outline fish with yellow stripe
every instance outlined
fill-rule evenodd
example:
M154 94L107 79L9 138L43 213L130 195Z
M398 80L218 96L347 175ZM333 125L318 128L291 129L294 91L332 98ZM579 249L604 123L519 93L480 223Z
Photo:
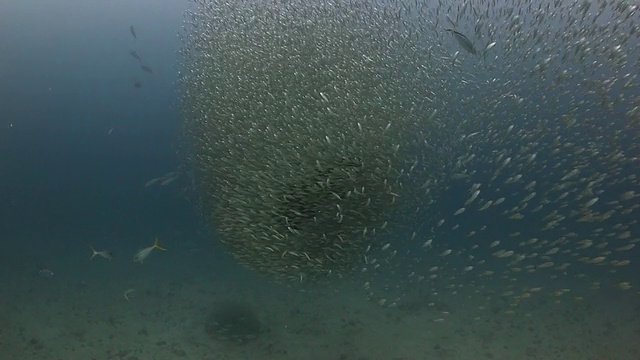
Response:
M146 248L142 249L134 256L133 261L143 263L143 262L150 254L154 249L165 251L167 249L165 248L160 246L158 242L158 238L156 237L153 245Z

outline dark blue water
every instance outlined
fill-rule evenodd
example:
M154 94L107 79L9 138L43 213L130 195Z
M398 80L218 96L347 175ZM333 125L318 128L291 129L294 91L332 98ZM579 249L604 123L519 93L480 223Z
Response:
M548 290L576 285L574 297L595 298L572 317L559 323L574 325L568 339L553 335L548 343L532 343L526 328L565 329L553 322L559 310L548 305L556 300L547 296L536 302L523 302L523 312L551 315L549 323L530 323L527 316L504 322L502 315L483 317L483 324L496 325L498 330L481 327L472 334L508 331L487 347L509 359L517 358L525 347L553 349L558 343L567 348L588 332L587 341L605 337L626 354L637 354L637 289L607 297L584 290L599 280L608 291L621 281L637 280L636 255L631 265L611 274L611 268L575 265L557 279L550 279L550 272L517 275L517 283L505 276L508 260L495 259L486 245L497 239L509 245L509 234L519 233L518 242L538 236L553 240L571 231L589 233L596 227L632 223L631 233L640 231L634 213L604 223L540 233L543 213L512 222L494 212L467 211L459 217L451 216L469 196L468 188L473 181L482 183L483 196L494 192L486 188L504 182L512 172L491 181L496 164L469 164L468 171L477 171L472 180L453 181L421 219L411 216L391 238L399 255L372 278L376 292L371 303L361 283L322 285L320 294L304 295L238 266L221 246L217 232L203 223L191 176L184 168L183 137L176 84L183 14L189 3L182 1L23 1L4 2L0 7L0 272L3 282L0 286L0 324L7 323L8 342L0 335L0 350L22 358L46 358L37 347L41 343L59 358L82 358L76 348L101 358L157 358L147 354L162 354L168 358L184 357L181 348L216 359L238 350L204 341L202 318L211 303L230 294L256 304L273 337L242 353L241 359L300 359L313 349L317 359L386 359L388 354L403 354L404 349L416 350L402 359L465 358L465 354L439 351L449 338L451 348L466 343L472 316L463 312L479 304L462 300L448 302L452 284L488 300L501 313L513 300L495 296L507 290L520 291L539 286ZM504 210L517 205L524 195L520 186L501 185ZM455 328L432 326L443 310L465 314ZM617 106L612 112L576 114L580 120L595 117L606 123L624 115L627 106ZM144 265L131 262L137 251L152 244L155 237L167 251L154 250ZM535 179L541 189L552 187L549 168L537 168L524 183ZM407 299L401 310L371 307L381 297ZM636 190L622 186L606 188L594 210L626 191ZM559 132L542 139L549 142L558 133L575 142L588 141L599 134ZM92 333L94 352L80 336L44 330L59 328ZM178 170L181 175L171 184L144 186L148 181ZM633 136L626 135L617 146L628 151L627 156L639 155ZM114 252L115 260L92 259L89 246ZM540 153L538 162L566 161L565 167L571 167L572 154L561 157ZM436 280L416 281L435 264L445 269ZM136 304L123 301L122 292L135 288ZM385 349L397 349L406 336L408 345L396 352L371 349L376 343ZM495 277L476 277L484 269L499 269ZM477 156L493 157L491 148L478 147ZM421 249L427 235L435 237L433 248ZM530 114L524 112L518 124L527 129ZM577 262L569 254L556 257L557 261ZM512 345L510 331L526 340ZM135 351L128 340L151 347ZM606 171L606 164L593 164L592 172ZM619 176L633 175L638 169L626 167ZM460 270L473 263L478 270L468 274ZM439 256L446 249L455 249L450 258ZM442 217L447 220L443 227L431 230ZM589 321L594 307L602 317ZM538 117L555 114L541 107ZM421 238L408 241L414 228ZM599 353L615 353L604 344ZM586 280L574 280L578 273L586 274ZM476 265L477 259L488 259L485 265ZM70 318L80 318L76 324L64 322ZM533 99L545 95L532 91ZM356 281L371 280L365 274ZM523 144L514 143L511 152ZM592 104L594 98L581 99Z
M127 3L73 2L42 3L27 1L2 5L0 42L3 54L0 88L0 165L2 169L0 219L3 236L3 248L15 246L10 239L30 239L28 245L21 241L20 247L33 248L45 246L55 239L62 246L90 242L97 238L112 239L132 232L146 241L183 224L191 209L184 201L167 196L177 189L143 189L144 182L177 168L180 160L176 154L180 121L176 105L176 56L179 44L177 37L186 3ZM131 50L136 51L144 63L154 70L152 74L142 70L139 62L129 54ZM137 39L128 31L130 24L135 27ZM14 256L4 251L2 256Z

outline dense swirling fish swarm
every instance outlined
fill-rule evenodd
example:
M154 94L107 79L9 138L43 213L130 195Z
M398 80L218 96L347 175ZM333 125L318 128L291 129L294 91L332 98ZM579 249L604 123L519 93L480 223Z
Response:
M247 1L230 4L213 0L198 3L185 38L182 84L186 126L193 146L194 162L200 169L203 198L213 207L211 214L237 258L253 267L294 279L350 269L359 264L364 273L389 273L388 286L436 292L471 286L487 291L499 281L509 288L501 294L517 303L542 292L560 297L570 293L566 279L585 279L589 288L634 288L625 271L638 255L639 161L640 110L638 5L625 0L573 1L366 1L302 2ZM464 51L446 30L453 27L475 45L476 54ZM592 278L591 265L607 270L605 279ZM380 298L380 304L395 304L394 299ZM398 274L405 274L408 279L398 286Z
M426 76L405 71L415 65L402 56L403 24L371 9L359 9L339 3L325 4L287 2L281 5L268 1L224 2L203 2L192 18L192 31L185 40L184 57L183 98L188 131L193 144L195 165L199 168L201 189L210 210L208 214L237 258L252 267L283 277L306 281L319 275L350 270L381 233L391 231L394 218L409 201L397 200L407 196L403 176L407 158L409 139L420 119L415 108L428 94L423 85L429 80Z

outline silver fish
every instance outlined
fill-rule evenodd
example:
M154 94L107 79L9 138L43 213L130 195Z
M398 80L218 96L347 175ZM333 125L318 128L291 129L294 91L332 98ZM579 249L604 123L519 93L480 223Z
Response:
M468 52L472 54L476 54L476 51L472 42L463 34L453 29L448 28L450 29L444 29L447 31L451 31L454 36L462 48L463 48Z

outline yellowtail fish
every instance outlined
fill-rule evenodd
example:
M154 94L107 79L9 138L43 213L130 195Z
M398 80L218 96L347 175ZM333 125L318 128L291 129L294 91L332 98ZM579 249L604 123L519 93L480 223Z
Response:
M90 259L91 261L94 257L98 256L102 257L110 261L113 260L114 257L112 253L108 251L104 250L100 251L96 251L90 244L89 246L92 252Z
M153 245L149 247L145 248L141 250L134 256L133 261L143 263L143 262L149 255L154 249L162 250L165 251L166 249L162 247L158 244L158 238L156 237Z

